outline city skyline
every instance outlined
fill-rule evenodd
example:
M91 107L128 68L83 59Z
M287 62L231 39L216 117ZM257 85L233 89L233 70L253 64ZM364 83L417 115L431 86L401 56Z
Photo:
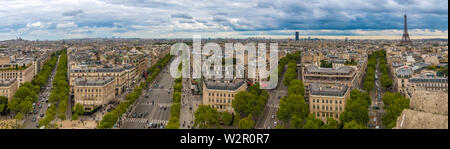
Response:
M299 32L301 38L344 39L393 39L400 40L403 29L403 16L405 12L408 16L408 26L411 39L438 38L448 38L448 1L420 1L412 0L407 2L391 0L372 2L367 2L358 0L340 1L252 1L248 0L228 2L174 1L130 1L124 2L108 0L51 1L4 1L5 5L0 6L0 17L6 21L0 25L0 40L16 39L18 37L29 40L47 40L114 37L119 38L192 38L192 35L200 35L206 38L245 38L254 37L279 39L288 38L294 39L295 31Z

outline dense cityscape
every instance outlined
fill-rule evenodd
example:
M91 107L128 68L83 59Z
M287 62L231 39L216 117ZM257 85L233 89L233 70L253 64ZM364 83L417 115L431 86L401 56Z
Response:
M244 44L263 43L269 49L269 43L276 43L278 47L276 59L270 54L274 51L257 48L253 51L246 51L243 56L233 55L229 61L231 66L224 63L229 59L220 57L223 66L218 69L214 66L203 67L219 74L238 74L238 67L243 67L244 77L220 78L205 77L205 72L200 78L193 78L192 68L201 66L208 59L218 59L210 53L195 53L196 43L190 38L122 38L112 37L60 39L56 40L34 40L24 39L19 35L14 39L0 41L0 129L448 129L448 38L416 38L408 32L407 14L402 14L401 26L402 34L398 34L396 39L354 39L349 36L342 39L333 39L307 36L295 31L289 33L286 38L255 37L245 38L218 38L202 37L200 47L205 47L209 43L216 43L225 50L228 43L240 43ZM256 77L249 76L253 68L267 70L277 69L278 81L275 88L269 89L262 88L271 77L262 77L261 71L254 71ZM182 56L172 51L177 42L187 46L189 57L199 54L202 58L199 65L194 60L182 61L178 59ZM172 72L188 72L188 77L173 77ZM271 55L262 59L251 59L251 53L262 55ZM278 68L270 68L276 62Z

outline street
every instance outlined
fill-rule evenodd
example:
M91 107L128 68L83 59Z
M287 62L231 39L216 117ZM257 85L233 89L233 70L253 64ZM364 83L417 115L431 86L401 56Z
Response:
M47 110L49 104L48 101L50 94L53 88L52 83L56 74L57 66L59 62L60 57L59 55L56 64L56 65L53 69L51 75L48 79L45 87L40 87L45 89L43 91L42 89L38 96L38 102L36 103L35 110L37 110L37 113L35 114L28 115L25 119L24 125L23 128L28 129L34 129L38 128L36 127L40 119L41 119L44 117ZM33 118L35 118L35 120L33 123ZM41 116L42 114L42 118Z
M150 123L153 125L151 128L164 128L168 121L170 117L170 112L172 101L172 95L173 91L174 79L170 74L169 69L169 65L167 65L154 80L149 89L143 90L142 94L133 106L132 104L131 110L125 114L125 117L121 117L120 125L122 129L145 129L150 128Z
M276 88L271 90L267 90L270 96L264 109L263 112L257 121L255 127L257 129L271 129L275 127L274 122L277 122L279 125L279 121L276 117L276 114L278 110L279 106L279 102L282 97L287 96L287 87L283 85L282 81L284 78L284 71L279 78L278 83ZM287 68L287 66L285 66L285 71Z
M385 94L386 90L385 88L381 86L381 80L380 82L381 74L381 73L379 69L379 58L377 58L376 73L375 71L376 76L375 83L375 91L372 91L368 94L371 96L372 102L371 106L369 108L369 117L370 119L369 124L369 128L381 129L385 127L383 125L381 119L381 118L384 112L383 107L384 105L381 99L384 94Z
M189 78L187 79L183 79L182 81L183 85L182 94L182 98L180 116L180 129L189 129L193 127L194 123L194 112L197 110L198 106L202 104L202 96L200 95L193 95L191 89L191 81L193 81Z

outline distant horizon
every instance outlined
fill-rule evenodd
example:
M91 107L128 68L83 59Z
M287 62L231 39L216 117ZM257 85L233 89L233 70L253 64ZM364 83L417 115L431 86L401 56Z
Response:
M328 36L324 35L322 36L306 36L300 37L300 40L304 40L310 38L310 39L331 40L345 40L346 38L349 40L393 40L393 41L397 40L401 40L401 36ZM83 38L73 38L51 39L31 39L21 38L21 39L29 41L52 41L69 40L92 39L132 39L155 40L190 40L193 38L149 38L129 37L87 37ZM266 39L285 40L292 39L290 40L295 41L295 37L277 36L270 36L272 37L264 36L254 36L237 38L229 37L214 37L216 38L208 37L203 37L202 35L202 40L211 39L211 40L222 39ZM447 39L448 41L448 36L411 36L411 40L443 40ZM0 40L0 42L4 41L15 40L16 40L20 37L16 37L18 38Z

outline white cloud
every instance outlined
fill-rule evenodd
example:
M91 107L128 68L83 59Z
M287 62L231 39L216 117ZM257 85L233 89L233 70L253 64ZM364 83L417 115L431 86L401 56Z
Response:
M41 27L42 23L41 25L41 22L36 22L32 23L29 23L25 26L28 27L32 28L35 27Z
M78 26L73 22L68 22L66 23L60 23L56 25L56 27L61 29L70 28L75 28Z

